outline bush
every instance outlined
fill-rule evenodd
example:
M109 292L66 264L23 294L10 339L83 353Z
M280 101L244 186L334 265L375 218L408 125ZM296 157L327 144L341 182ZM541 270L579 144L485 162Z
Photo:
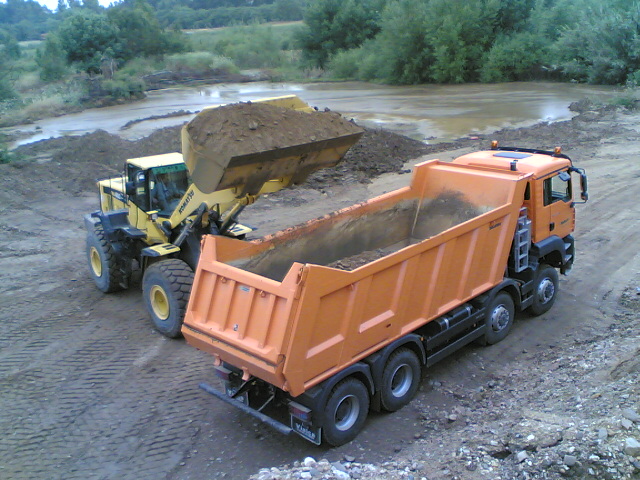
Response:
M222 56L207 52L198 51L200 52L192 52L169 55L165 59L166 68L173 71L182 72L204 72L212 70L222 70L229 73L236 72L237 68L231 60Z
M10 81L8 75L4 75L0 72L0 101L11 100L17 98L17 94Z
M11 152L9 150L6 144L3 140L0 140L0 164L5 164L9 163L13 160L13 156Z
M362 52L361 49L354 49L350 50L343 50L334 55L330 62L329 61L328 69L333 76L338 79L355 79L359 77L359 63L362 56Z
M484 82L494 82L507 81L530 80L538 76L540 68L547 59L549 43L542 38L526 31L512 36L498 38L486 55L481 71L480 79Z
M66 62L66 55L59 40L54 36L50 35L47 39L45 43L44 49L37 49L35 60L40 69L40 79L46 82L50 82L59 80L67 76L70 72Z
M115 99L126 99L142 97L146 88L144 81L142 79L125 75L117 75L116 78L103 81L101 85L102 89L107 92L108 95Z
M118 75L131 76L137 76L139 77L153 73L164 68L163 62L155 57L145 57L141 58L135 58L129 61L118 70Z

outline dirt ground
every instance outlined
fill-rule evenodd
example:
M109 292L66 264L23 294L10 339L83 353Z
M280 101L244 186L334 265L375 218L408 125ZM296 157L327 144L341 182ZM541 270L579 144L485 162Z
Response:
M634 442L640 441L640 253L640 113L587 110L571 121L503 131L476 139L428 146L382 131L368 131L337 171L317 173L306 186L267 196L244 212L242 220L263 235L407 184L410 159L423 155L446 160L488 146L490 138L519 147L552 148L558 144L589 176L591 201L577 207L577 260L571 275L560 280L561 295L553 309L539 318L520 317L508 339L492 347L468 347L425 372L421 389L412 404L393 414L372 414L359 438L339 448L316 447L297 437L284 437L198 389L198 382L215 383L211 358L179 341L170 341L154 331L143 306L138 285L125 292L104 296L90 281L85 260L83 215L97 208L94 179L119 173L125 158L180 150L177 128L163 129L138 142L129 142L101 131L76 138L59 138L19 148L24 160L0 167L0 397L0 479L219 479L275 478L530 479L632 479L640 476L640 454Z

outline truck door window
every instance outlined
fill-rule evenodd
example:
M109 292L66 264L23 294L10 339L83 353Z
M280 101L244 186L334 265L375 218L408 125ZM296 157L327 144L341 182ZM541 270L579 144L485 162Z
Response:
M544 205L546 206L557 201L570 201L571 199L570 176L564 172L561 173L545 180L543 185L544 193Z

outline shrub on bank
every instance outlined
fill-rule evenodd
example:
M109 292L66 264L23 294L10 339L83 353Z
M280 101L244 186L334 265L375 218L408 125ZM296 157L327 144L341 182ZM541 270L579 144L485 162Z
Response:
M237 73L238 69L231 59L208 52L198 51L170 55L165 58L166 69L178 72L185 73L207 72L213 70L223 71L227 73Z
M104 80L101 85L102 88L107 95L115 99L123 99L140 98L144 96L144 92L146 88L144 81L142 79L126 75L118 75L114 78L109 80Z

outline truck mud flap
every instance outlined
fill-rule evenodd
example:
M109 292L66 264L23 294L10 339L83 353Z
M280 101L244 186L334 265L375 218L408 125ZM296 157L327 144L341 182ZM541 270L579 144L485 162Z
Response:
M292 428L278 421L273 419L241 402L230 397L205 383L200 383L199 387L208 393L213 395L218 398L231 405L254 417L273 428L284 435L288 435L293 432Z

